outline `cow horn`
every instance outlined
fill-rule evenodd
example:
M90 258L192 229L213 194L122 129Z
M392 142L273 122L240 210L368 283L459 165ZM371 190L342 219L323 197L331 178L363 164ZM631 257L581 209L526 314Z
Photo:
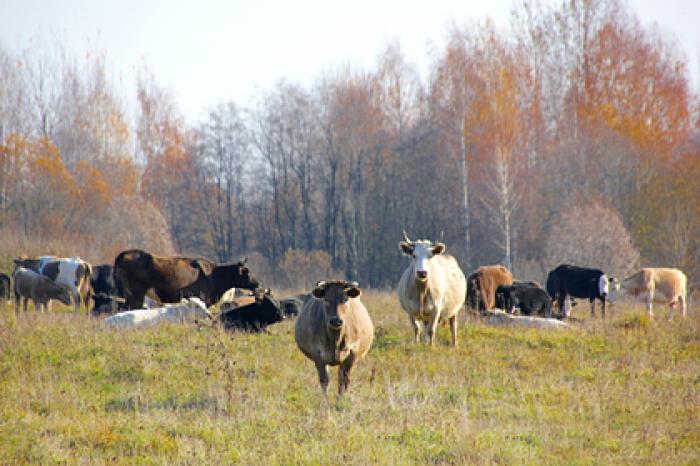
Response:
M325 287L326 283L327 282L323 280L320 280L316 283L316 287Z
M350 282L346 282L346 288L353 288L351 287L359 288L359 283L356 281L348 281Z
M403 231L404 241L408 243L411 243L410 239L409 239L405 230L405 228Z
M245 265L247 263L248 259L247 257L243 257L240 261L241 265Z

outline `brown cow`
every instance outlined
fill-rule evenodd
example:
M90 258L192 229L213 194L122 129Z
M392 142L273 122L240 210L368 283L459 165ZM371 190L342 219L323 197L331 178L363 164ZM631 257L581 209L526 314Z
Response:
M338 396L342 396L349 386L352 371L356 363L364 357L369 350L373 340L374 328L370 317L365 307L359 298L361 292L356 282L338 281L319 281L312 292L314 298L306 302L297 320L295 328L295 339L300 350L315 363L321 387L326 401L329 382L328 366L339 366L338 377Z
M252 290L257 289L259 284L245 264L245 259L239 262L220 264L216 264L206 259L175 256L157 256L141 250L127 250L119 254L115 260L114 269L114 278L121 281L126 301L126 306L130 309L142 308L145 294L152 288L160 303L176 303L187 297L199 297L208 307L219 301L223 294L232 287L244 288Z
M480 266L474 273L470 274L467 280L467 289L466 300L471 308L483 311L494 308L495 304L495 296L497 288L502 285L512 285L513 281L512 274L508 269L501 265L494 265L492 266Z

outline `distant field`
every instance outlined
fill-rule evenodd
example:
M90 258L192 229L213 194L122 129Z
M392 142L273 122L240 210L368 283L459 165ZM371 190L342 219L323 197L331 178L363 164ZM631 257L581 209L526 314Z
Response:
M229 334L209 328L170 326L138 331L106 331L99 320L63 312L37 315L32 311L15 318L11 307L0 308L0 464L38 463L256 464L700 464L700 310L692 307L685 322L676 316L670 324L659 306L655 322L646 321L642 305L617 305L605 323L589 320L586 302L575 309L584 322L571 331L554 332L492 328L460 318L459 348L450 348L447 328L439 328L436 348L413 345L410 327L393 294L369 294L363 298L377 327L376 341L366 360L360 362L348 396L339 404L335 404L336 370L332 370L332 408L326 411L312 362L302 357L293 340L293 322L286 322L261 335Z

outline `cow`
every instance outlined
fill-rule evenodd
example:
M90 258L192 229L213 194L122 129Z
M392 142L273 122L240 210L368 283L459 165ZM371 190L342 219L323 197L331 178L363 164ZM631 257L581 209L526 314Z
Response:
M286 317L294 317L298 316L300 312L304 305L304 300L296 296L288 298L282 299L280 301L280 305L282 308Z
M106 318L104 322L107 327L128 329L133 328L140 328L150 326L154 326L163 323L188 323L193 322L199 319L203 320L212 318L211 313L207 309L203 301L196 297L182 298L181 303L167 305L163 307L148 309L143 309L124 311Z
M71 258L60 258L53 256L42 256L38 258L28 258L23 255L14 259L15 267L20 266L34 271L69 289L73 300L74 312L79 312L81 301L88 309L91 293L90 279L92 271L91 265L87 262L77 257Z
M505 267L501 265L492 265L490 266L481 266L476 271L469 275L467 282L466 301L471 308L483 312L495 306L495 296L498 286L503 285L511 285L513 282L512 273Z
M551 329L567 329L572 327L569 324L560 320L551 318L545 318L529 316L515 316L509 314L505 311L497 308L492 310L487 311L484 316L484 322L492 326Z
M605 318L606 301L609 290L609 280L606 274L599 269L587 268L566 264L562 264L548 273L546 284L546 290L552 299L558 302L560 317L570 317L569 297L584 299L589 299L591 306L591 315L595 317L595 299L601 300L602 306L602 317Z
M14 291L15 299L15 312L19 312L19 307L20 299L23 299L23 310L27 312L27 303L30 298L33 302L36 311L47 310L47 305L51 299L55 299L67 305L71 304L71 297L69 289L34 271L18 265L13 272Z
M239 262L216 264L206 259L177 256L157 256L141 250L135 249L121 252L115 259L114 270L115 279L120 280L123 287L127 309L142 308L145 295L151 288L159 301L166 303L178 302L184 297L196 296L201 298L206 305L210 306L219 301L224 293L232 287L238 287L253 290L258 288L259 284L245 264L245 259Z
M11 280L8 275L4 273L0 273L0 299L7 301L11 300L12 291Z
M219 319L223 327L228 330L240 330L253 333L258 333L266 330L269 325L283 321L286 316L279 302L267 292L252 302L239 307L233 308L225 311L220 314Z
M338 399L347 391L355 365L366 355L370 348L374 337L374 325L364 305L360 299L361 291L357 282L335 280L333 281L319 281L312 290L313 298L306 302L295 324L295 339L298 347L305 356L314 362L325 399L328 403L328 393L329 377L328 366L338 366Z
M260 302L262 295L268 295L272 298L272 291L268 288L264 289L260 288L253 291L236 289L227 290L227 294L232 290L237 290L231 297L227 299L226 296L219 300L220 306L219 308L221 312L224 312L254 303Z
M92 267L92 271L90 281L92 292L93 307L91 313L94 317L103 314L111 314L116 313L125 302L124 298L121 295L122 293L115 282L113 274L113 264L101 264Z
M410 265L404 271L399 281L397 290L401 306L408 316L414 330L414 339L417 344L420 340L420 321L424 323L427 342L432 346L437 323L449 321L453 347L457 346L457 317L459 310L463 307L466 290L466 279L456 260L451 256L444 253L445 247L444 243L425 240L411 241L404 230L404 240L399 243L400 252L412 258Z
M516 307L520 309L520 314L530 316L530 315L551 318L551 299L546 291L534 282L522 282L514 281L512 285L501 285L496 289L495 300L496 308L503 309L512 314Z
M649 318L653 318L653 303L662 304L669 304L670 309L668 316L670 321L672 317L672 312L675 307L676 303L680 303L682 317L686 318L687 308L686 294L687 290L687 277L681 270L673 268L643 268L621 281L611 277L611 289L608 299L612 302L619 298L623 293L627 293L639 299L645 300Z

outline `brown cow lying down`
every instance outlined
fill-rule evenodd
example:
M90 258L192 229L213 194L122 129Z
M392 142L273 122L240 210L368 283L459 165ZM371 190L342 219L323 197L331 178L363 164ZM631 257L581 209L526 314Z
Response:
M328 366L339 366L338 377L338 396L342 396L349 386L352 371L356 363L366 355L373 341L374 328L368 312L359 298L361 292L356 282L338 281L320 281L312 291L314 298L306 302L297 320L295 328L295 340L301 352L314 362L326 402L329 382Z
M483 321L492 326L513 327L538 328L549 329L565 329L570 328L570 324L554 318L544 318L529 316L521 316L511 315L504 311L499 309L486 311Z
M56 299L67 305L71 305L71 295L68 288L57 284L52 280L24 267L18 266L13 273L15 301L15 311L19 311L19 306L20 298L23 298L23 308L26 313L27 309L27 303L30 298L33 302L35 310L39 311L43 308L47 310L50 299Z

